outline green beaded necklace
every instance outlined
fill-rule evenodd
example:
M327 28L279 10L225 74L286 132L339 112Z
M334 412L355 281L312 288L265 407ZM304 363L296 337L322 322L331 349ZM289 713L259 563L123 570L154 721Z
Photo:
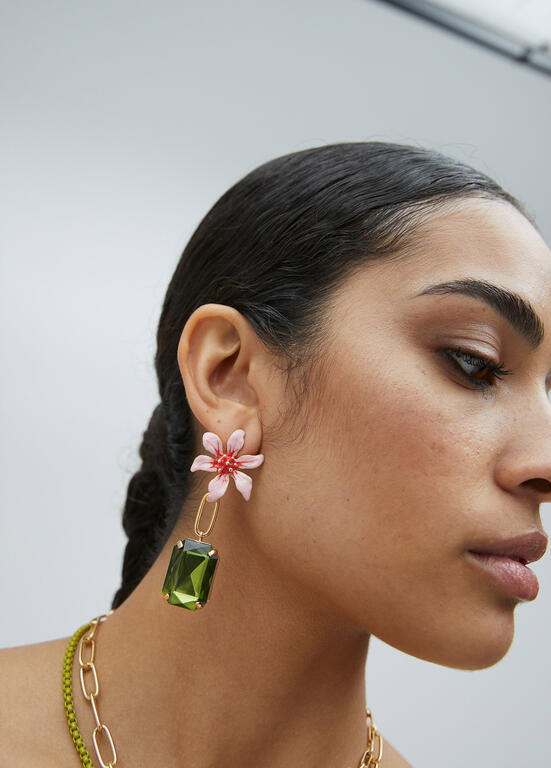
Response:
M91 622L77 629L70 639L64 656L63 673L63 696L65 709L70 733L74 744L84 768L94 768L93 764L86 746L79 730L73 704L72 687L72 673L74 656L77 645L82 635L91 627Z

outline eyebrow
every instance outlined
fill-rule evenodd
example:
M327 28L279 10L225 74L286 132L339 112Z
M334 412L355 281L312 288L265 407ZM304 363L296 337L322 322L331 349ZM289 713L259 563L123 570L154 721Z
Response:
M458 293L481 301L500 314L513 328L520 335L527 341L532 349L538 347L544 339L544 324L529 302L519 295L489 282L473 279L460 279L452 281L440 283L427 287L413 297L434 294L442 295Z

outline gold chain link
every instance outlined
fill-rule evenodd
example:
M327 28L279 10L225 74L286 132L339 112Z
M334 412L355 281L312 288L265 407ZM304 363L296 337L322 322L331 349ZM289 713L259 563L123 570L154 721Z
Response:
M215 501L210 523L205 531L199 528L204 507L209 495L208 491L203 496L198 509L196 516L194 527L195 534L200 537L200 540L203 541L203 537L208 535L212 531L220 504L220 500Z
M367 741L367 747L360 761L358 768L377 768L382 758L383 750L383 740L381 735L377 730L370 710L366 706ZM375 743L377 743L377 754L375 757Z
M95 636L99 624L104 621L113 610L108 614L99 616L92 620L89 632L82 635L79 644L78 659L80 667L80 679L82 691L86 700L90 702L96 725L92 734L93 741L97 756L102 768L114 768L117 763L117 754L110 730L106 724L101 722L96 701L100 691L100 686L95 665ZM358 765L358 768L377 768L382 758L383 750L383 738L377 730L370 710L366 706L367 745ZM106 736L112 756L111 760L106 762L103 757L98 738L103 732ZM89 691L86 684L85 677L86 672L92 672L94 691ZM88 647L88 658L84 660L85 647Z
M93 743L99 761L102 768L114 768L117 763L117 752L108 726L101 721L98 710L97 701L100 691L100 686L94 661L95 657L95 636L99 624L105 620L109 614L99 616L92 620L89 632L82 635L79 644L78 657L81 688L85 699L90 702L94 718L96 724L92 734ZM102 733L107 739L112 756L110 761L105 762L98 739ZM91 673L94 690L89 692L86 682L86 673ZM88 658L83 658L88 653Z

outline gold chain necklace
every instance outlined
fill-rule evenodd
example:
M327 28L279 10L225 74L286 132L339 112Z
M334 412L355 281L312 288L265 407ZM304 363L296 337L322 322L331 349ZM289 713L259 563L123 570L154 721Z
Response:
M113 611L108 614L101 615L76 630L69 641L64 658L63 673L63 690L64 704L70 733L84 768L94 768L92 761L79 730L73 705L72 690L72 671L75 652L78 644L79 677L83 695L90 704L96 724L92 733L92 738L97 757L102 768L115 768L118 759L116 750L109 727L100 719L97 702L100 688L95 661L95 638L98 627ZM382 758L383 750L383 738L377 730L370 710L366 707L367 745L357 768L377 768ZM109 761L103 756L108 747L111 756ZM86 675L89 681L92 691L88 689ZM100 739L107 742L102 748Z

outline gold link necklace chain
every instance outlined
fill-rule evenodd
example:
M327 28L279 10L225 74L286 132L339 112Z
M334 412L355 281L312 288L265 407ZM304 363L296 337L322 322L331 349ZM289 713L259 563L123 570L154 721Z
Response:
M92 738L97 757L102 768L115 768L118 759L116 750L109 727L102 722L99 714L97 701L100 691L100 686L95 663L96 634L99 626L113 611L112 609L108 614L100 615L76 631L70 639L64 658L63 675L63 684L64 704L70 733L84 768L94 768L87 749L80 733L74 710L72 695L72 667L77 644L78 648L79 675L82 692L86 700L90 702L94 718L96 724L92 733ZM377 768L382 758L383 750L383 738L377 730L370 710L366 706L367 745L357 768ZM111 758L106 763L99 741L103 733L111 754ZM88 690L87 677L93 689Z
M117 763L117 754L110 730L106 724L102 722L99 714L97 701L100 691L100 686L95 663L96 634L100 624L107 619L109 614L97 617L76 631L69 642L65 656L63 681L64 685L64 700L70 733L84 768L93 768L92 762L79 730L74 709L72 697L72 672L73 660L78 642L78 651L79 673L81 688L85 699L90 702L94 718L96 724L92 733L92 738L97 757L102 768L114 768ZM111 759L106 761L99 741L103 734L111 753ZM88 685L94 688L89 690Z

